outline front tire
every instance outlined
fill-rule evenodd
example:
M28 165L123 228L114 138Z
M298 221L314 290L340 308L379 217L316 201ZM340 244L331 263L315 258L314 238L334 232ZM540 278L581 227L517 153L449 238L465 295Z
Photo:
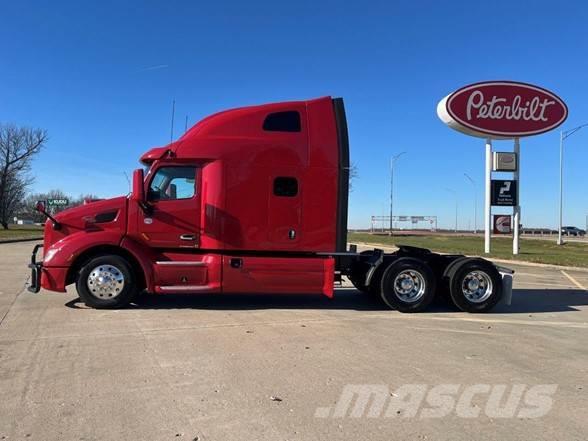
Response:
M404 313L418 312L422 311L428 307L434 298L436 289L436 285L435 276L428 264L420 260L412 258L401 258L390 265L385 271L381 280L381 296L385 303L390 307Z
M98 309L113 308L121 308L127 306L134 299L138 292L135 275L131 266L124 258L116 255L102 255L94 258L88 261L81 269L76 284L77 292L81 299L87 306Z
M465 312L476 313L489 311L499 302L502 296L502 280L500 275L496 269L491 263L480 260L472 260L463 262L450 278L450 292L453 303L461 310Z

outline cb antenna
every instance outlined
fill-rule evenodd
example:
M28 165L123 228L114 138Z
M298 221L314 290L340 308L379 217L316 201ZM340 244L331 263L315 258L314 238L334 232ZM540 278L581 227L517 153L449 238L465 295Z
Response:
M188 120L188 115L186 115L185 120L185 132L187 132Z
M126 171L123 171L123 173L128 183L129 191L130 194L131 192L131 182L128 175Z
M175 98L172 102L172 107L171 124L170 143L173 142L174 126L175 108Z

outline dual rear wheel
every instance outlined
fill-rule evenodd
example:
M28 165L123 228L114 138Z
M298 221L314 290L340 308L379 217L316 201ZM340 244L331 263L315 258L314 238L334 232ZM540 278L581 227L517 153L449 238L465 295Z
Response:
M452 273L449 278L449 286L451 298L454 304L463 311L470 312L485 312L491 310L499 302L502 297L502 280L500 275L496 268L491 264L483 260L475 259L469 259L457 267Z
M435 298L437 291L437 279L433 271L427 263L418 259L408 257L399 259L389 265L382 275L379 286L382 299L388 306L401 312L419 312L425 310ZM502 286L500 274L492 264L483 260L473 259L466 259L452 269L448 277L449 292L452 302L461 310L467 312L485 312L491 309L498 303L502 296Z

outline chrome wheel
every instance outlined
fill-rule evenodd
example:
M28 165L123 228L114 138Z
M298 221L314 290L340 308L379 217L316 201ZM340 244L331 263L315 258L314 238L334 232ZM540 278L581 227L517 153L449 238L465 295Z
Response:
M472 271L467 273L462 282L462 293L468 301L475 303L480 303L485 301L492 295L493 285L491 277L486 273L482 271Z
M93 296L100 299L107 299L117 297L122 291L125 285L125 281L123 273L115 266L106 264L95 267L89 274L87 280L87 285L88 289Z
M426 287L426 283L422 274L417 271L411 270L404 270L399 273L394 280L393 286L394 288L394 292L397 298L404 302L412 303L417 301L424 295Z

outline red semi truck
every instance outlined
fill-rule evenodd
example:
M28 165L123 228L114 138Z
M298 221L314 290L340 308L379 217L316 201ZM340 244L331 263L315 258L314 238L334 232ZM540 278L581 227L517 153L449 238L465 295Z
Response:
M37 261L38 244L34 249L30 266L32 273L30 291L46 290L65 292L67 285L75 283L80 298L89 306L97 308L122 308L143 291L161 294L176 293L262 293L320 294L333 297L334 283L346 275L360 292L380 297L388 305L405 313L424 310L436 296L447 295L461 310L473 312L488 311L500 301L510 303L513 271L498 267L484 259L433 253L428 250L403 246L391 254L377 249L357 253L355 247L347 248L347 221L349 166L349 150L346 117L342 98L324 97L307 101L287 102L240 108L217 113L200 121L174 143L147 151L140 160L145 167L134 171L131 195L92 202L51 216L40 202L37 208L48 217L45 224L42 262Z

